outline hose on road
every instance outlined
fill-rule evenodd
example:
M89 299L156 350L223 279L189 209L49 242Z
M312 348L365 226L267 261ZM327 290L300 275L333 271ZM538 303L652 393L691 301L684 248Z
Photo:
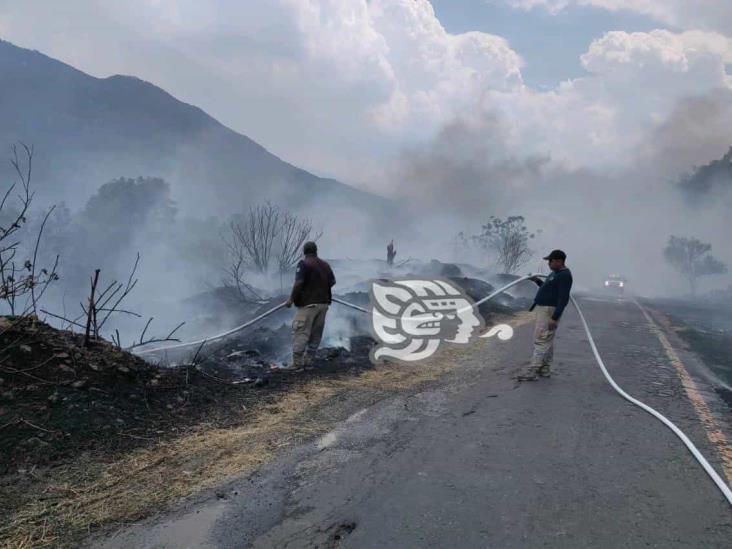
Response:
M667 426L685 445L692 455L718 487L731 506L732 504L732 490L709 463L689 438L672 422L656 410L631 396L627 393L617 384L608 371L598 350L588 324L580 307L574 297L569 297L579 316L582 325L586 334L595 359L599 366L604 376L613 389L625 399L647 412ZM478 306L521 282L535 277L546 278L546 275L536 274L522 277L499 289L474 304Z
M686 446L696 460L701 465L717 486L725 497L730 505L732 505L732 490L719 475L704 457L690 439L672 422L654 409L626 393L614 380L610 375L598 351L589 329L587 322L583 314L574 297L570 297L571 301L577 311L582 324L588 337L589 342L595 358L605 377L612 387L617 392L625 399L644 410L656 418L669 428Z
M588 339L593 354L605 378L614 390L622 397L647 412L667 426L682 442L720 490L731 506L732 504L732 491L688 437L671 421L654 409L626 393L615 381L609 373L597 348L588 324L580 307L574 297L569 297L577 312ZM196 341L138 351L137 354L145 354L200 345L221 339L227 336L242 330L260 321L286 306L285 302L281 303L243 324L220 334ZM517 279L496 290L487 296L474 303L474 307L481 305L520 283L536 277L541 278L547 278L542 274L531 274ZM367 309L334 297L333 301L347 307L365 313L369 313Z

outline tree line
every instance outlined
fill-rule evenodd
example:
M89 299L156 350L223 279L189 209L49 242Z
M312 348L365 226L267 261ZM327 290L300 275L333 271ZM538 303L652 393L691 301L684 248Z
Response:
M322 233L307 219L269 203L253 206L227 220L180 219L167 182L155 177L117 178L102 185L77 212L73 212L63 203L43 209L36 207L32 183L34 150L29 146L18 144L11 148L11 163L15 169L17 181L8 184L0 201L0 314L24 319L41 316L61 323L61 327L85 332L87 341L100 339L103 330L121 348L123 339L111 323L112 318L123 316L139 318L139 314L123 306L138 284L137 272L141 261L140 250L147 251L163 249L191 267L204 262L208 281L201 286L231 288L240 300L251 301L266 297L247 280L256 275L258 282L270 278L269 291L275 287L276 274L280 276L280 290L283 276L294 268L306 240L318 240ZM172 339L175 329L167 337L149 336L150 318L132 345ZM41 299L48 292L53 303L41 305ZM163 276L179 276L171 272Z

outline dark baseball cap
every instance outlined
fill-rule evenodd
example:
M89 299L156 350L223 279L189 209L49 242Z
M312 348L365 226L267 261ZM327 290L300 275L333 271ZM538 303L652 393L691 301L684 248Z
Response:
M552 259L566 260L566 254L562 250L556 249L555 249L547 256L542 259L547 260L554 260Z

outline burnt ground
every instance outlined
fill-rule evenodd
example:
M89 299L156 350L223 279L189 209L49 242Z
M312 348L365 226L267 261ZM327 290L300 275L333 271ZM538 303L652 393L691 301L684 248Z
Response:
M104 341L96 342L89 348L83 347L83 336L53 328L39 321L26 321L15 326L6 318L4 332L0 337L0 431L0 475L13 470L68 460L82 452L105 454L120 452L175 436L204 420L213 427L223 427L242 421L242 412L273 401L279 393L293 389L307 377L318 376L356 375L364 368L370 368L368 357L371 341L368 337L353 337L353 352L340 348L324 348L319 351L314 372L283 373L269 357L289 339L289 331L284 325L276 330L261 328L202 352L196 363L162 367L151 364Z
M728 300L711 301L707 300L682 300L657 299L648 300L648 304L664 312L671 320L677 334L689 347L692 351L701 357L708 371L707 380L718 396L724 400L732 412L732 301Z

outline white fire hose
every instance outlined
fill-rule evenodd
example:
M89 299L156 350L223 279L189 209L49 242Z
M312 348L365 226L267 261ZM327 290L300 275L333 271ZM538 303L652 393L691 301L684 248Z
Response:
M591 333L587 322L577 302L573 297L569 297L575 308L585 331L594 356L604 376L613 389L625 399L649 413L665 425L685 444L687 448L707 473L720 490L731 506L732 504L732 491L688 437L671 421L654 409L626 393L615 381L609 373L599 352ZM534 277L546 278L546 275L535 274L525 276L510 283L475 303L476 307L515 285L521 282Z
M595 358L604 376L613 389L625 399L652 415L669 428L683 443L717 486L727 500L732 506L732 492L730 488L709 463L689 438L671 421L654 409L626 393L614 380L609 373L600 355L582 311L574 297L569 298L577 311ZM146 354L168 350L202 345L208 342L215 341L242 330L260 321L286 306L284 302L237 327L222 333L200 340L151 349L137 351L137 354ZM532 274L517 279L496 290L489 295L474 303L474 307L481 305L520 283L535 277L546 278L544 274ZM334 302L367 314L369 310L337 298L333 298Z
M238 332L260 321L287 306L285 301L241 325L219 334L195 341L175 344L167 346L160 347L136 351L131 351L140 355L182 348L191 347L197 345L201 346L206 343L216 341Z
M585 318L575 299L571 296L571 300L579 316L586 333L595 358L605 377L612 387L617 392L624 398L630 402L641 408L656 418L669 428L686 446L693 456L704 469L718 487L727 500L730 505L732 505L732 490L718 474L700 452L690 439L672 422L660 413L654 409L626 393L614 380L610 375L598 351Z

